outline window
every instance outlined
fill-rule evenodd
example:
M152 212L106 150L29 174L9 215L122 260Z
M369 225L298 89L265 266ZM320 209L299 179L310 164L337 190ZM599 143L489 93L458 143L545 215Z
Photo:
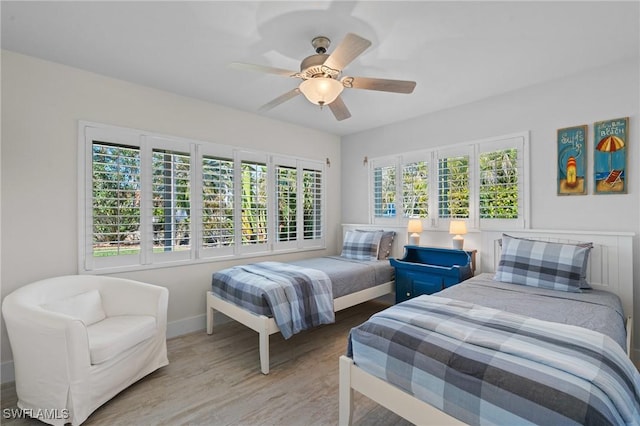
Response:
M528 193L526 148L528 144L528 132L436 149L414 152L400 156L370 160L370 170L372 186L372 200L371 207L373 223L382 223L391 220L403 225L411 216L430 220L424 222L430 229L447 229L450 219L465 219L470 228L493 229L524 228L528 222ZM396 200L402 200L401 211L396 213ZM401 182L396 182L395 175L401 173Z
M438 158L438 217L444 219L468 219L470 216L469 205L470 191L469 182L470 178L469 169L469 155L456 153L446 154Z
M93 222L91 251L94 257L135 255L140 253L140 151L138 147L95 141L92 144L92 210Z
M278 208L278 220L277 241L291 241L297 239L297 180L297 169L293 167L277 166L276 173L277 184L276 188Z
M156 267L177 262L196 262L243 254L259 255L304 248L324 248L324 166L322 162L288 157L279 163L266 153L242 151L230 146L187 140L98 124L81 122L79 126L80 166L80 213L79 262L81 271L108 272Z
M202 220L202 245L203 249L232 247L235 243L235 224L234 217L235 213L234 194L234 163L232 159L204 155L202 159L202 210L201 214Z
M242 161L241 166L241 233L241 244L257 246L262 245L266 245L268 241L267 235L267 215L268 211L267 202L267 165L263 163L246 161Z
M428 201L429 203L429 168L427 160L413 163L402 165L402 187L403 213L404 217L419 218L427 218L429 210Z
M388 163L393 160L387 160L378 166L376 161L372 161L373 167L374 216L378 218L396 218L396 199L397 195L396 182L396 166L395 162Z
M513 149L502 150L480 154L480 218L487 218L510 219L517 218L519 213L518 206L518 201L519 195L518 186L517 149Z
M320 164L287 157L273 157L272 161L274 165L276 202L274 209L276 232L275 249L289 249L297 247L318 247L324 245L323 224L323 172Z
M321 170L308 168L303 168L303 240L313 243L322 240L323 236L322 215L323 210L322 205L322 190L323 186L322 177L323 174Z
M478 223L481 228L521 228L525 227L527 212L526 206L528 190L525 184L526 168L526 141L524 137L509 137L479 144L477 148L478 162L478 189L477 193L478 213Z
M191 246L190 235L191 230L190 223L190 212L191 208L190 197L190 157L188 153L173 152L168 150L154 149L152 156L152 196L153 252L171 252L189 250Z

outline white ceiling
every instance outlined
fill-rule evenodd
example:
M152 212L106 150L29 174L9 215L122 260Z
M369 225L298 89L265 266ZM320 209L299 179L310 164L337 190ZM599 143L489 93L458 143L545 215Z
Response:
M418 83L413 95L346 89L342 96L353 117L338 123L328 108L321 110L300 95L263 115L342 136L462 104L587 70L639 57L640 8L638 1L502 2L299 1L285 2L264 1L134 2L21 2L1 1L2 48L257 114L260 106L296 86L299 80L279 76L232 69L227 65L236 60L298 71L301 59L314 53L310 40L321 34L333 40L328 54L349 31L371 40L373 45L345 69L344 75L414 80Z

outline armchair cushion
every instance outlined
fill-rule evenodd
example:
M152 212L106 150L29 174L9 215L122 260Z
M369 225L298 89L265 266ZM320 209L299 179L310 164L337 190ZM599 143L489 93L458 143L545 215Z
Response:
M103 320L107 317L103 309L101 296L99 291L95 289L68 298L48 303L41 305L44 309L58 313L65 314L80 320L87 326Z
M87 327L87 331L89 344L90 360L92 365L100 364L118 355L144 341L154 336L156 329L156 322L155 318L151 316L129 315L123 315L106 318Z

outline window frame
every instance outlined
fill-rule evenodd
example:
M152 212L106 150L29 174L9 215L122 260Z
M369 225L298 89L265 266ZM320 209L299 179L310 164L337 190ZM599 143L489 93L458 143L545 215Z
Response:
M426 203L428 212L431 212L431 193L434 180L431 175L434 173L433 152L429 151L424 151L413 155L405 155L400 157L399 173L400 178L398 181L401 198L400 203L402 217L407 220L413 218L417 218L425 220L429 218L429 213L427 216L408 214L405 210L405 200L404 194L405 190L404 185L404 173L407 166L420 163L425 163L427 168L427 203Z
M401 176L401 170L400 165L402 157L395 155L393 156L383 157L369 160L369 190L370 200L369 204L370 208L370 223L385 225L392 225L398 223L402 215L402 202L401 193L399 190L401 183L397 176ZM387 168L395 168L395 180L394 184L395 188L394 207L395 213L391 216L380 215L379 217L376 212L376 184L375 169L380 168Z
M530 208L529 197L530 190L529 171L529 131L515 133L405 153L369 159L369 211L370 223L391 226L406 227L410 218L404 215L402 202L403 190L401 177L405 165L425 160L429 166L428 175L428 208L429 214L427 218L422 218L426 230L448 231L450 220L454 218L439 217L439 159L449 157L468 155L469 161L469 217L465 219L468 228L477 230L516 229L525 229L530 226L529 215ZM480 219L480 188L480 154L506 148L516 148L522 160L518 160L518 195L519 217L515 219ZM396 169L396 200L400 200L400 207L396 206L396 215L392 217L377 217L375 210L375 167L395 165Z
M248 150L228 145L193 140L143 131L84 121L78 121L78 128L78 213L78 268L80 273L98 274L150 269L221 260L237 257L263 256L303 250L326 249L326 170L324 161L294 157L278 156L263 152ZM140 165L140 250L137 254L99 257L93 255L93 141L127 146L139 149ZM154 148L188 154L190 167L189 249L164 252L153 252L153 166L152 155ZM228 246L214 247L203 247L203 159L208 156L233 161L233 197L234 243ZM267 172L266 190L267 202L267 241L263 244L241 244L241 165L243 161L265 163ZM298 169L297 195L299 232L295 241L285 245L274 244L277 214L277 207L275 187L275 158L284 159ZM320 237L304 240L302 172L305 167L320 172Z
M476 219L473 224L475 228L489 230L514 229L526 229L529 225L529 193L530 183L528 178L529 172L528 134L521 133L482 141L475 145L475 156L477 159L477 166L472 169L475 174L474 178L477 183L477 190L474 195L474 203L477 207L476 212ZM480 174L480 157L482 153L492 152L515 148L522 158L518 160L518 219L481 218L480 211L480 185L481 181ZM523 184L519 185L522 180Z

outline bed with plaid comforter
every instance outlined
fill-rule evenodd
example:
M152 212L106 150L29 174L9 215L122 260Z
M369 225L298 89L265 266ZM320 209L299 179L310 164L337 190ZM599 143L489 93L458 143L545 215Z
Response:
M253 264L235 266L213 273L212 291L215 295L259 315L272 316L279 328L282 335L286 339L299 332L316 326L336 322L333 307L333 292L330 278L323 271L280 262L261 262Z
M619 344L601 333L579 327L545 321L438 296L420 296L382 311L351 331L349 338L348 354L360 368L396 386L467 424L545 424L640 425L640 375Z

